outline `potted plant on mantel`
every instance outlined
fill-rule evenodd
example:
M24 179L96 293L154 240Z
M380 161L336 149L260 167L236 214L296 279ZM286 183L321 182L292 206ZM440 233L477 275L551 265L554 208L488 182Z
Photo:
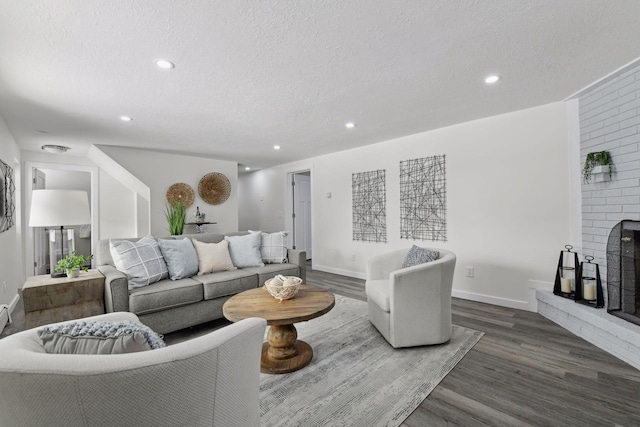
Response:
M68 255L59 261L58 262L55 269L58 272L65 271L68 277L78 277L80 271L86 271L89 269L84 265L93 258L93 255L86 256L80 255L79 256L75 250L69 255Z
M176 202L165 207L165 216L168 222L169 230L171 235L182 235L186 217L186 207L184 203L180 202Z
M587 154L584 166L582 171L584 180L586 183L590 183L592 175L601 175L602 179L596 181L608 181L611 177L613 165L609 151L601 151L599 152L592 152ZM607 175L608 172L608 179L605 179Z

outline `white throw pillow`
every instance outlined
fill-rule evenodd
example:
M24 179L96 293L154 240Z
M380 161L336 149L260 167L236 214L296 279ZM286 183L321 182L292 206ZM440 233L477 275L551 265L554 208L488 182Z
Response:
M110 240L110 251L116 268L127 275L129 289L146 286L164 279L168 278L168 269L163 257L159 246L155 239L151 236L146 236L136 242L132 242L127 240Z
M228 271L236 269L230 257L228 246L228 242L224 240L218 243L207 243L201 242L195 239L192 239L198 258L199 270L197 275L201 275L218 271Z
M267 264L272 263L284 263L288 262L287 257L287 248L285 245L285 239L288 234L285 230L280 232L270 233L261 232L261 244L260 251L263 262Z

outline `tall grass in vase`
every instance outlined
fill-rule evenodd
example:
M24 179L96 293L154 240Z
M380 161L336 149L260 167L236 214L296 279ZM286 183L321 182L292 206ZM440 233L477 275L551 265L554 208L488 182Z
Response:
M186 208L183 202L177 202L166 206L165 211L165 216L168 222L169 230L171 235L182 235L186 217Z

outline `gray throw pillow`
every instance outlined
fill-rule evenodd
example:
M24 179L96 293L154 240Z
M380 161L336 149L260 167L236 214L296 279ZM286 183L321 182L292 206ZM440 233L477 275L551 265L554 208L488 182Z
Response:
M115 265L118 270L126 274L128 278L128 286L130 290L136 288L146 286L164 279L168 278L168 270L159 246L155 239L151 236L147 236L134 243L127 240L110 240L110 251Z
M260 252L261 240L261 233L252 233L244 236L225 236L225 240L229 241L229 252L234 266L238 268L253 267L260 267L264 266Z
M110 322L106 321L79 321L57 325L47 326L37 331L46 353L57 354L119 354L136 352L165 347L166 346L161 336L142 323L131 321Z
M171 280L177 280L193 276L198 273L198 257L195 248L189 239L186 237L180 240L159 239L158 243L160 247L163 257L167 265L169 276Z
M402 265L402 269L403 268L409 267L437 260L439 256L439 252L428 248L423 248L413 245L407 254Z

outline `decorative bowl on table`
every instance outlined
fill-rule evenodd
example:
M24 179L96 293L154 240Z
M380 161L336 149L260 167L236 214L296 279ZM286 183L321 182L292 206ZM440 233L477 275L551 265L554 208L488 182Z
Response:
M302 279L294 276L286 276L278 275L273 278L266 281L264 286L270 294L281 302L284 300L290 299L294 297L298 291L301 283L302 283Z

